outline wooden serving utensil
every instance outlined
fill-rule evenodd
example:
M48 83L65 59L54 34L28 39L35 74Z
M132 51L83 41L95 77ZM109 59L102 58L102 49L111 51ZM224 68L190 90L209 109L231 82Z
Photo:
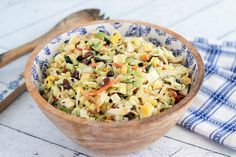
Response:
M55 36L64 30L68 30L76 27L80 25L79 24L91 21L109 19L109 17L105 17L105 13L100 15L100 10L98 9L86 9L79 11L72 14L65 18L61 21L47 33L34 40L23 45L17 48L15 48L4 53L0 55L0 67L1 67L16 59L25 54L32 51L40 44L46 39L50 37ZM4 110L13 100L19 96L22 92L26 90L26 88L24 80L22 79L19 83L19 84L15 90L11 91L10 91L6 89L5 91L7 91L7 96L2 100L4 101L0 101L0 112Z
M51 36L56 34L56 33L66 29L71 29L75 27L76 27L76 25L86 22L97 20L102 20L107 19L109 18L105 18L105 14L100 15L100 10L98 9L86 9L74 13L65 18L61 21L49 31L43 35L34 40L23 45L8 51L0 55L0 68L23 55L32 51L36 48L38 44L43 42L42 41Z

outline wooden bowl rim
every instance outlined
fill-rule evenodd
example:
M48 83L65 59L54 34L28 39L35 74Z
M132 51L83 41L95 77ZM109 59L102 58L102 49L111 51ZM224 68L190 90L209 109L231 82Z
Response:
M158 115L156 115L142 119L133 120L129 121L117 122L104 122L88 120L75 116L70 115L54 107L43 98L38 91L33 82L32 79L31 69L37 54L41 51L41 49L53 39L60 34L65 33L70 30L64 31L60 31L56 34L47 39L34 50L30 56L27 62L24 73L27 88L30 94L39 106L41 108L56 116L78 124L85 124L91 126L95 126L99 128L104 128L111 127L115 128L130 127L136 126L142 124L153 122L165 117L172 113L177 111L183 108L189 102L195 97L200 88L204 78L204 65L200 55L190 42L189 42L180 35L166 28L153 24L147 23L147 22L127 20L101 20L99 21L88 22L83 24L79 24L76 28L97 24L106 23L113 23L118 22L136 24L140 25L144 25L166 32L174 37L185 45L190 51L194 56L196 60L198 68L198 75L195 83L188 94L178 103L171 108L163 112Z

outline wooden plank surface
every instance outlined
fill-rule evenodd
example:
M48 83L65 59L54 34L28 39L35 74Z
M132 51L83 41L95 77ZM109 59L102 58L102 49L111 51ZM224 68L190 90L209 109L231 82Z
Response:
M236 22L232 22L232 20L231 16L236 14L236 1L232 0L224 0L217 4L213 7L211 7L206 10L200 12L196 14L190 18L170 27L172 29L189 38L192 38L198 36L209 38L217 39L230 30L231 30L236 27Z
M7 9L10 7L11 7L18 4L18 2L19 4L21 0L8 0L6 1L1 1L0 9L2 10Z
M36 0L32 0L28 1L19 3L18 4L3 10L0 14L0 18L2 21L1 27L5 28L4 31L0 31L0 37L3 37L18 31L19 30L26 27L31 25L38 21L44 20L45 18L49 18L54 16L61 12L62 12L73 6L87 2L84 0L70 0L70 3L64 0L51 1L41 0L40 1ZM10 19L15 19L13 20L8 20Z
M157 24L168 27L185 36L189 39L199 36L210 38L229 40L236 40L236 21L232 19L236 12L236 1L232 0L207 0L203 1L185 0L142 0L138 1L134 0L127 1L127 0L116 1L112 0L103 0L99 1L93 0L89 1L83 0L78 1L74 0L69 1L65 0L40 1L32 0L21 1L17 0L10 0L8 1L0 0L0 27L2 31L0 33L0 53L6 50L17 46L31 40L47 31L61 19L73 12L83 8L94 7L98 7L112 18L141 20ZM41 156L45 157L58 156L84 156L78 152L91 156L102 156L85 149L74 143L54 127L40 111L28 93L24 92L10 107L0 114L0 156L20 156L24 157ZM236 157L236 152L220 145L216 144L201 136L193 133L179 126L177 126L172 129L162 138L144 150L127 155L127 157L148 156L159 156L163 157L170 156L188 156L193 157L214 156L229 156ZM23 69L27 56L16 61L1 69L0 89L9 80L17 76ZM10 74L6 75L7 74L10 70Z

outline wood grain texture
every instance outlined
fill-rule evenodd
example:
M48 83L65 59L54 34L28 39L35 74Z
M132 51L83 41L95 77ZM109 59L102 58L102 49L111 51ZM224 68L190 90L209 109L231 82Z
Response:
M74 150L70 150L54 144L45 142L43 139L32 138L32 136L29 136L27 133L16 130L11 129L11 127L5 127L4 125L0 125L0 129L1 133L0 135L0 139L5 142L1 144L0 151L0 156L3 157L14 157L12 156L19 157L29 157L33 156L35 157L39 156L46 157L44 156L57 157L80 157L80 153L78 151ZM42 146L39 150L38 145ZM11 142L15 140L15 143ZM9 150L6 153L5 150ZM48 149L50 146L50 150Z
M76 12L65 18L54 27L48 32L34 40L23 45L8 51L0 55L0 68L4 66L14 60L29 52L33 51L38 45L48 38L49 38L53 35L58 34L58 32L60 32L66 29L70 29L74 28L78 24L91 21L104 19L102 18L104 17L100 17L100 11L97 9L87 9L83 10Z
M32 81L31 71L34 60L36 56L44 45L54 37L54 36L43 44L36 48L29 59L25 71L25 76L27 88L29 92L40 108L51 121L64 133L71 138L76 142L87 148L100 152L108 154L120 154L129 153L146 147L165 134L169 129L175 125L177 121L184 113L194 98L202 83L204 75L204 69L202 60L199 54L193 46L189 42L179 35L169 30L159 26L142 22L134 21L130 23L146 25L160 30L166 32L182 42L189 49L196 59L198 67L198 74L196 82L187 96L177 104L170 109L164 112L159 115L139 120L135 120L127 122L117 123L113 122L111 123L90 121L69 115L61 111L56 109L51 105L43 98L41 96ZM101 21L88 23L80 26L92 25L97 23L118 22L127 22L125 21L119 21L112 20L108 21Z
M3 134L0 135L0 139L4 139L2 140L5 141L0 149L0 156L5 156L9 153L9 156L26 157L30 157L36 154L43 157L48 156L52 157L53 156L63 156L67 157L68 156L75 157L79 156L79 157L83 156L106 157L112 157L110 156L104 155L87 151L86 150L86 154L82 152L77 151L82 149L78 147L76 148L69 148L64 145L61 145L54 142L48 141L48 139L38 137L33 134L30 134L24 131L20 131L10 126L0 123L0 130ZM173 157L187 154L194 157L226 157L222 154L218 154L207 150L202 150L201 148L193 147L184 143L178 141L174 141L170 138L162 137L157 141L153 143L150 147L147 147L147 149L126 155L126 157L135 157L139 156L150 157ZM12 150L7 153L3 153L3 149ZM38 146L43 144L40 148L39 150ZM53 147L49 150L48 149L49 147ZM5 133L8 136L4 136ZM26 144L23 143L28 143Z

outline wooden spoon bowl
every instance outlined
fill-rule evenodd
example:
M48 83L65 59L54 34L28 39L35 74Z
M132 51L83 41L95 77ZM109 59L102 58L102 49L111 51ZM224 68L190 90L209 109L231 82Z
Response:
M40 108L45 114L56 126L59 129L74 141L87 148L100 152L108 154L123 154L132 152L146 147L164 135L169 129L175 125L190 105L197 93L202 83L204 75L204 69L202 59L197 51L189 42L179 35L165 28L155 25L147 23L135 21L127 21L109 20L107 21L101 21L84 24L79 27L56 38L48 40L49 41L35 49L30 58L25 69L25 74L26 84L29 92ZM181 51L182 55L185 55L185 64L193 70L192 77L193 81L189 92L185 98L171 108L155 116L153 116L139 120L133 120L126 122L109 122L111 123L85 120L79 117L69 115L57 109L47 102L40 94L37 87L41 79L42 81L41 74L44 69L40 69L40 63L46 59L50 60L56 52L57 47L66 40L69 39L71 34L85 34L97 29L101 31L110 32L114 30L120 31L122 35L137 36L142 36L147 40L153 41L155 43L160 43L177 52ZM49 49L49 56L45 55L45 46Z

